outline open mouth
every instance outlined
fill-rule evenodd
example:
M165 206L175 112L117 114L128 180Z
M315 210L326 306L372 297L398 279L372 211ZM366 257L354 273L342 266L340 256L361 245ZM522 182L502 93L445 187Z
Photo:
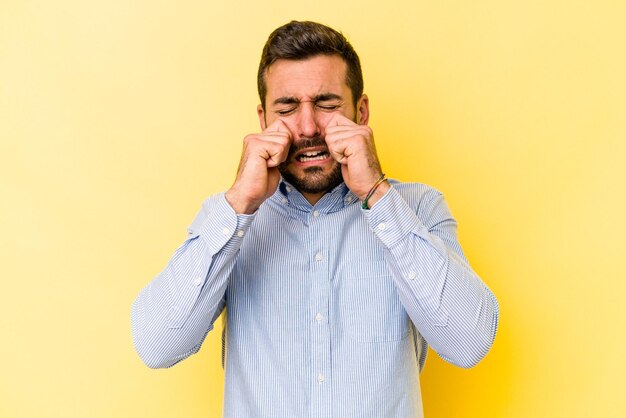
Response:
M322 161L326 159L330 156L329 152L325 150L321 150L317 151L307 151L297 155L295 159L300 162Z

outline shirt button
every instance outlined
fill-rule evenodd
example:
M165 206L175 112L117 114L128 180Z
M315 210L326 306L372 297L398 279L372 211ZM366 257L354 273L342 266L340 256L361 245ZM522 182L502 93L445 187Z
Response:
M283 197L282 199L282 203L285 204L288 202L287 198Z
M292 190L293 189L289 186L286 186L286 190L287 192L291 192Z
M409 272L406 276L407 279L412 280L416 279L416 273L414 271L410 271L412 272Z
M315 260L318 261L324 260L323 259L323 255L321 253L317 253L315 256Z
M223 228L222 233L225 235L229 235L230 231L229 228Z
M321 373L319 373L317 377L318 382L321 384L325 381L325 378L323 374Z
M243 230L239 230L237 233L237 236L241 238L242 237L244 236L244 232Z
M347 196L349 197L345 197L347 198L345 199L347 203L351 203L353 199L353 197L351 196Z
M315 217L319 217L320 213L318 210L314 210L316 211L313 211L313 216Z
M318 323L322 321L324 318L324 317L321 313L317 313L317 316L316 314L315 318Z
M380 231L384 231L386 228L386 224L384 223L380 223L379 225L378 223L378 228Z
M195 286L199 286L201 285L203 281L201 277L199 277L195 279L193 283L194 283Z

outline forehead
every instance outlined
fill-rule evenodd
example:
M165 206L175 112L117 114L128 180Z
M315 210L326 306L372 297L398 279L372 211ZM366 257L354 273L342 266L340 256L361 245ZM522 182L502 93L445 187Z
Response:
M302 99L310 98L323 93L335 93L347 99L352 95L346 81L347 64L339 55L319 55L306 60L278 60L271 65L266 72L265 79L267 90L266 102L270 103L278 97L296 97Z

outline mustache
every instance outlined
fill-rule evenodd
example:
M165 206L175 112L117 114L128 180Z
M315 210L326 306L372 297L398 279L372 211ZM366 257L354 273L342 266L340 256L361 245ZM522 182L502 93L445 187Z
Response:
M293 155L298 152L304 149L314 147L322 146L326 146L325 140L321 135L317 135L312 137L302 137L296 142L292 142L289 151L289 155Z

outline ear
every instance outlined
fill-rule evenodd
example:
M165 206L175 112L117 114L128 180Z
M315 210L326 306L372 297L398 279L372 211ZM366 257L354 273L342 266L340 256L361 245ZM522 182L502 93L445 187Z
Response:
M257 107L257 111L261 128L262 131L266 129L266 121L264 112L263 108L261 104L260 103Z
M369 100L367 95L363 94L357 103L357 117L356 123L363 125L367 125L369 120Z

